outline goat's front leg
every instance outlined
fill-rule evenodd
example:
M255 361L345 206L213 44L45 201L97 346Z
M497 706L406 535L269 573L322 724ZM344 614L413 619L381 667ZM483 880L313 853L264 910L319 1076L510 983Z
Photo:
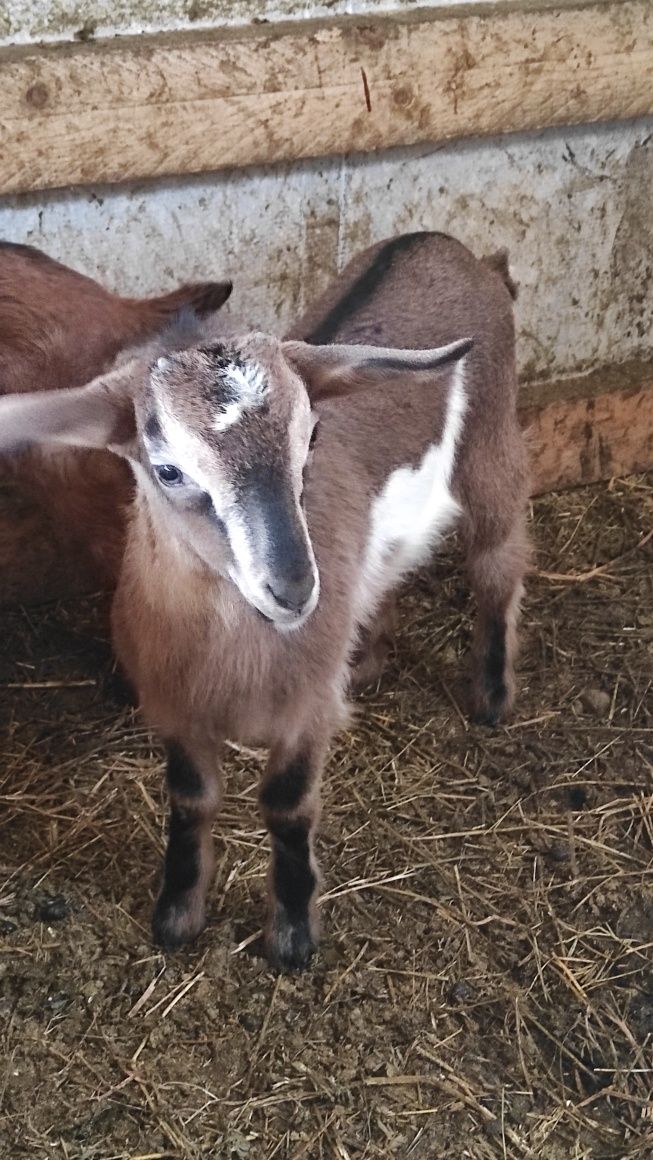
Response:
M260 800L263 815L271 840L271 858L268 882L269 888L269 911L265 942L268 961L279 970L300 970L306 967L316 947L318 932L316 897L319 873L313 850L313 838L319 817L319 787L325 747L312 741L290 749L280 747L272 752L261 787Z
M211 826L219 804L219 754L212 756L191 745L168 739L166 775L170 800L169 828L162 887L153 914L153 935L156 942L169 950L195 938L204 927L206 895L213 867L213 848Z

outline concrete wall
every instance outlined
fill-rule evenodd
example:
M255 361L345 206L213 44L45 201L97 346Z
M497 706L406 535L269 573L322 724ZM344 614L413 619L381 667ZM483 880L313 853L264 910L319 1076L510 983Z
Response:
M0 44L21 43L46 40L70 40L77 36L85 37L198 28L220 25L245 24L253 21L295 19L364 12L377 13L421 7L452 7L451 0L430 0L421 5L409 0L318 0L314 3L307 3L302 0L0 0ZM504 7L521 4L524 0L501 0ZM476 0L455 0L455 7L478 2Z
M521 369L530 376L569 372L600 363L653 354L653 199L653 125L648 121L457 144L251 170L133 186L74 190L0 200L0 236L36 245L127 293L147 293L184 278L228 274L235 280L234 308L256 326L282 328L358 249L393 232L433 227L454 233L480 253L507 245L521 290L518 305Z
M574 129L351 157L122 187L69 190L0 200L0 236L36 245L126 293L148 293L187 278L229 274L236 281L233 309L259 327L282 329L357 250L393 232L432 227L454 233L480 253L507 245L521 290L518 308L521 371L529 377L577 371L599 363L653 355L653 198L653 121ZM293 0L5 0L0 11L0 34L17 42L41 36L69 38L89 20L98 33L288 17L412 7L407 0L325 0L313 6Z

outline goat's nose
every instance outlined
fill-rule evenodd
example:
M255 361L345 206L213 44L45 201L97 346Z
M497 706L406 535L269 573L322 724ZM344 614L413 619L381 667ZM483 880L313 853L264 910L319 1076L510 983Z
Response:
M267 585L268 590L278 605L286 610L294 612L301 612L309 601L315 586L314 576L309 571L298 579L282 578L275 578L274 584Z

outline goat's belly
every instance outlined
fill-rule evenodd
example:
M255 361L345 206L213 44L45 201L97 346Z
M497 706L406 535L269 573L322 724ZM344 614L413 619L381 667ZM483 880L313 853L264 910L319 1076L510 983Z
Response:
M448 482L449 464L443 463L440 446L433 446L417 468L401 467L389 477L383 490L373 502L370 513L370 529L364 558L358 597L359 618L362 622L369 617L385 595L399 584L404 576L427 561L439 540L460 514L460 507L450 491Z

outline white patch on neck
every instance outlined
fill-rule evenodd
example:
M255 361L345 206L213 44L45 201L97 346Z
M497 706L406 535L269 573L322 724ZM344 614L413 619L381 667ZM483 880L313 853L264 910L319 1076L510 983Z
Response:
M369 620L385 595L398 584L405 575L427 561L437 541L459 513L461 509L449 490L456 450L462 428L466 405L464 382L464 360L460 360L453 369L442 440L428 449L418 467L402 466L389 476L382 491L372 503L370 514L370 529L356 601L356 619L361 625Z
M225 376L232 386L236 388L237 398L228 404L216 416L213 423L214 430L221 432L240 421L245 411L260 405L267 391L263 369L256 363L247 361L242 364L230 363L225 370Z

